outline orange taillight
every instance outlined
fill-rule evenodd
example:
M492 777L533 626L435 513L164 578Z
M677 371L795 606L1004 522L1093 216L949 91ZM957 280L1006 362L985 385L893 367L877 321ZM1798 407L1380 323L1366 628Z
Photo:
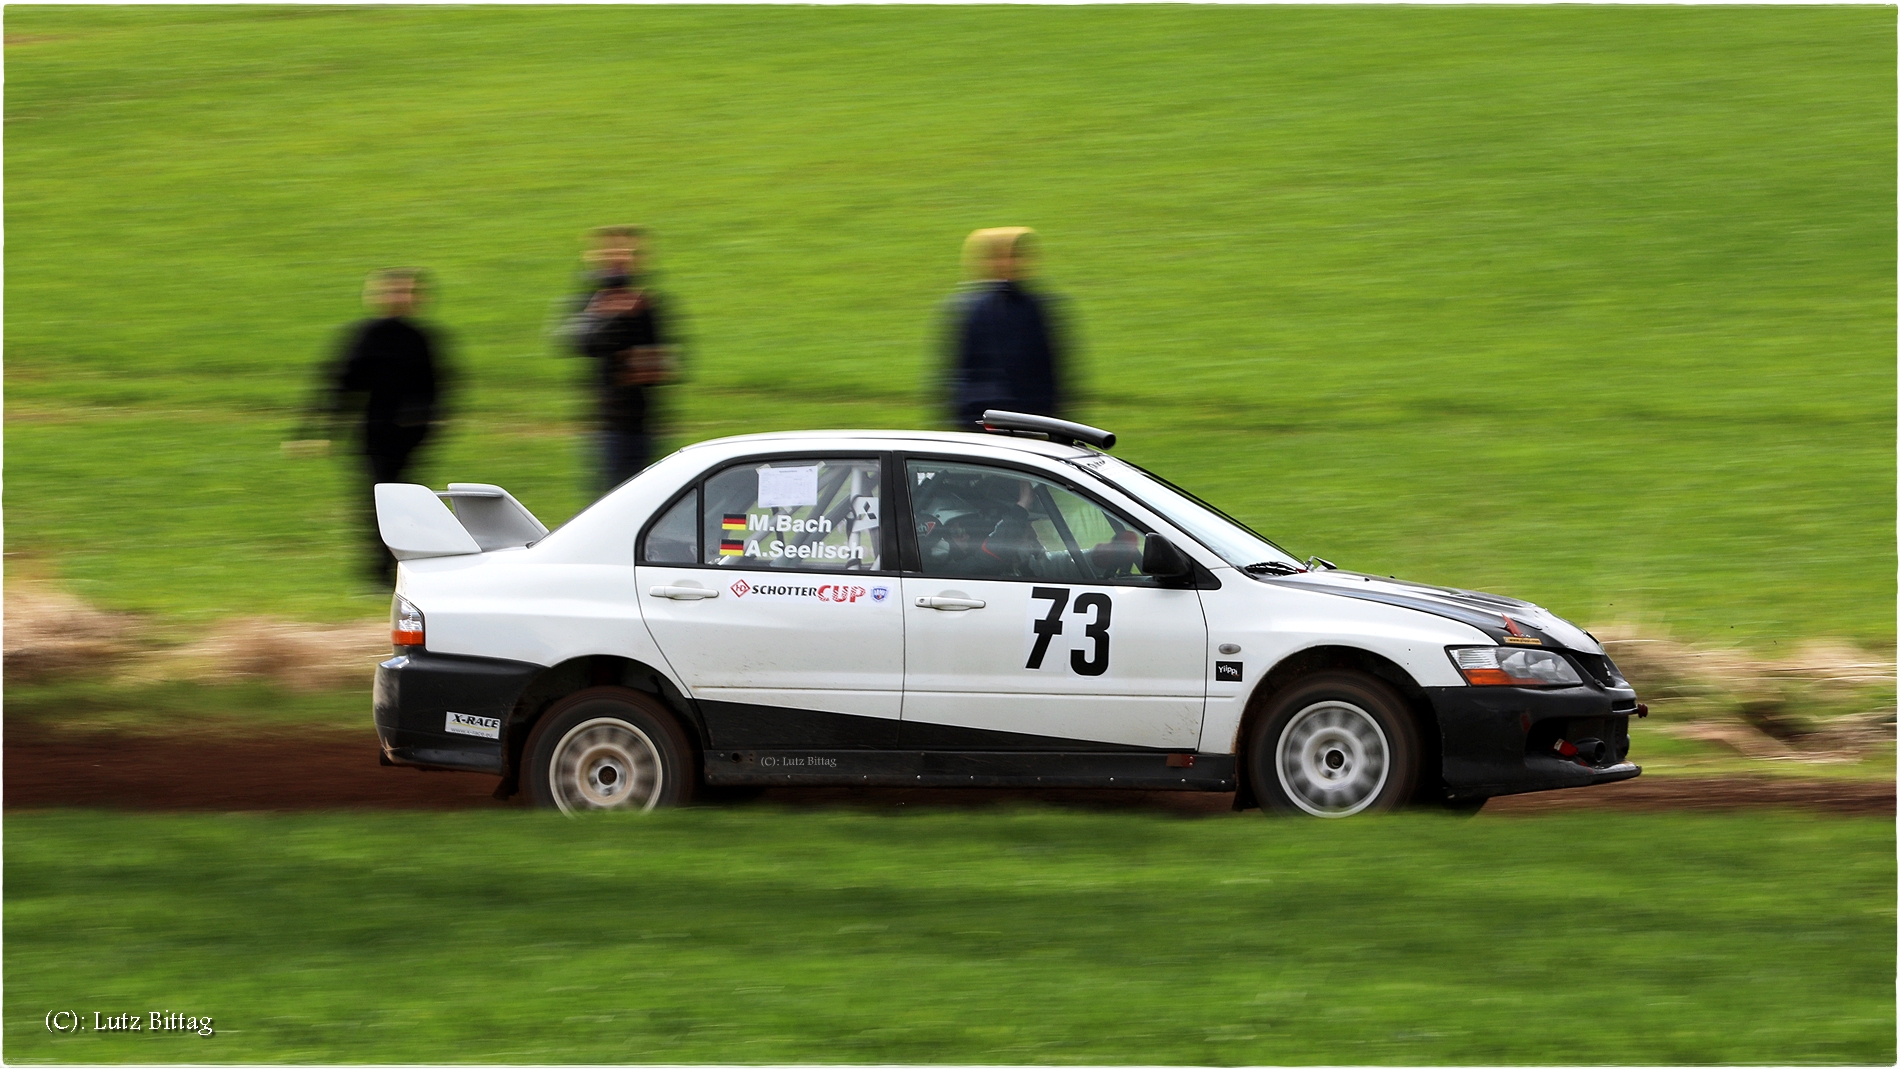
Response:
M397 596L392 600L391 631L391 642L397 646L423 646L425 642L425 626L423 614L403 597Z

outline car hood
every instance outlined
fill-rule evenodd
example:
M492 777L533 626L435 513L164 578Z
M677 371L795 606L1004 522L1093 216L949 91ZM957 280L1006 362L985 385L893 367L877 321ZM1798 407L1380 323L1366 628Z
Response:
M1523 639L1537 639L1542 646L1566 648L1603 656L1602 646L1584 630L1533 603L1489 593L1423 584L1344 571L1322 571L1283 576L1254 576L1263 582L1409 608L1469 624L1503 644L1518 638L1519 644L1532 645Z

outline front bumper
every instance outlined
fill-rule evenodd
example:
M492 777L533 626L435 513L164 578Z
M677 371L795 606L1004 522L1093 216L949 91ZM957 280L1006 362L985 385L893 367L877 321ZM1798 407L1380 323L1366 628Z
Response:
M506 771L504 747L508 722L520 694L542 667L531 663L430 653L421 650L398 654L378 666L374 691L374 722L384 757L389 763L502 774Z
M1443 780L1448 798L1466 799L1599 784L1634 778L1642 769L1626 759L1629 747L1628 720L1636 711L1635 692L1626 688L1602 689L1586 685L1558 688L1468 686L1424 688L1440 723ZM1606 743L1610 751L1605 763L1592 765L1560 756L1553 748L1559 739L1574 742L1590 737Z

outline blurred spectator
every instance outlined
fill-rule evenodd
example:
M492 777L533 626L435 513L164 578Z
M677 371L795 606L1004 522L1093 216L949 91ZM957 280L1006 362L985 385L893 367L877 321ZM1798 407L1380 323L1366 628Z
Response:
M635 278L640 275L642 246L645 235L644 228L630 225L598 226L587 233L589 247L583 256L583 266L574 295L565 302L555 334L564 348L575 355L584 355L582 335L590 322L586 313L590 302L605 279L618 277Z
M963 258L969 281L948 303L947 402L957 429L968 429L987 408L1046 415L1060 415L1063 401L1062 380L1065 340L1055 300L1029 287L1035 236L1027 227L977 229L965 240Z
M655 387L673 381L678 367L659 297L644 284L644 232L634 227L605 227L596 231L585 292L579 297L561 332L570 352L596 362L594 377L598 490L603 493L640 472L651 460L654 431L658 423Z
M352 327L340 356L331 365L297 440L285 443L285 451L295 456L327 453L330 439L347 423L355 423L367 482L361 489L360 506L367 511L372 576L385 585L393 583L395 562L380 539L375 520L373 485L384 482L404 482L411 460L438 420L449 379L439 338L414 318L423 298L424 275L417 269L390 269L370 275L363 298L376 315Z

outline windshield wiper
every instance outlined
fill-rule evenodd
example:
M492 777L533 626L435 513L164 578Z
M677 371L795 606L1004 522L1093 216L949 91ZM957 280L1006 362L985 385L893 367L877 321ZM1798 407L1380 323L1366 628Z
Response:
M1275 560L1259 562L1243 566L1242 571L1253 574L1286 575L1298 574L1307 570L1297 565L1282 561Z

